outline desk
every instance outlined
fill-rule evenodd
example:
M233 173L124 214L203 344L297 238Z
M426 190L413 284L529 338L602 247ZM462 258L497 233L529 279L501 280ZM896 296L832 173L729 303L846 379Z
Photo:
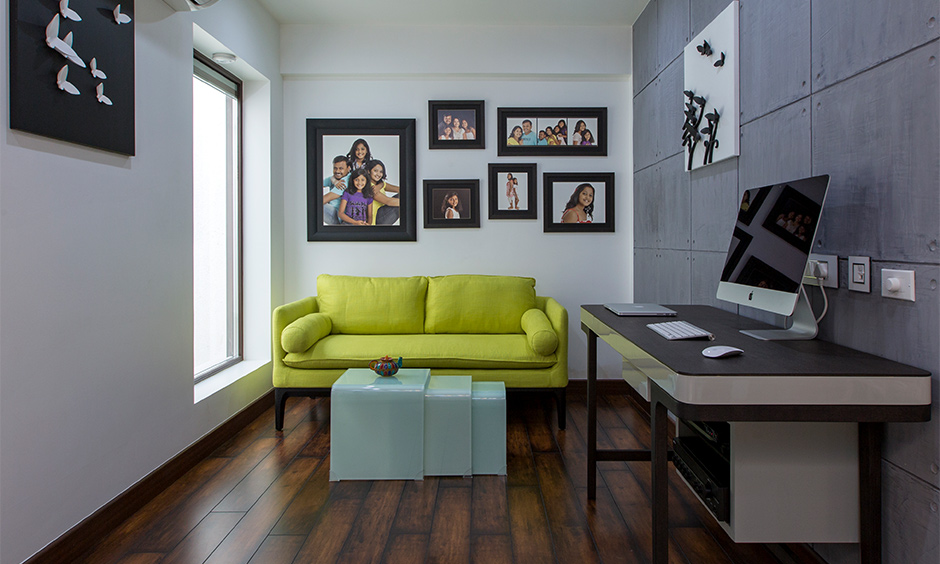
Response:
M588 499L596 498L596 462L606 460L630 461L651 460L652 468L653 564L668 562L668 412L689 420L752 422L846 422L858 424L859 538L862 564L876 564L881 562L881 449L884 421L925 421L930 419L930 372L820 340L802 341L760 341L739 333L739 329L763 329L769 326L713 307L668 305L679 313L675 318L618 317L599 305L581 306L581 328L587 333L588 475ZM598 450L596 436L597 341L599 337L624 357L624 378L650 403L652 442L650 450ZM700 340L668 341L646 327L648 322L684 320L712 332L717 339L712 343ZM744 349L744 355L722 359L706 359L700 351L711 344L731 345Z

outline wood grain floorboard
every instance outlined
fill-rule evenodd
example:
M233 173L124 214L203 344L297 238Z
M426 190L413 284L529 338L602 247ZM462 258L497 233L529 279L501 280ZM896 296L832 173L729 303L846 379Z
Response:
M650 467L648 462L598 462L597 499L586 500L586 398L572 394L568 399L568 430L558 431L553 399L543 394L514 394L507 404L507 476L429 477L422 481L329 481L330 407L329 398L291 398L282 432L273 430L273 409L265 412L97 543L81 561L85 564L178 564L437 563L610 563L649 564L651 546ZM772 551L762 544L734 544L671 467L669 471L669 564L781 564ZM626 394L600 395L597 434L599 448L647 448L650 436L649 420L641 408ZM807 556L799 564L815 562ZM801 554L814 555L808 547Z

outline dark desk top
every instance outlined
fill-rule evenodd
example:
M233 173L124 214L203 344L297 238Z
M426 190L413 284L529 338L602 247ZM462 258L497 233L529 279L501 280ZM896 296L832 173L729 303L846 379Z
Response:
M741 375L754 376L798 375L803 376L875 376L922 377L931 375L927 371L818 339L802 341L762 341L740 333L739 329L762 329L773 328L767 324L710 306L682 305L666 305L679 315L672 317L619 317L600 305L583 305L581 309L677 373L693 376ZM647 327L648 323L684 320L715 334L715 340L683 340L669 341ZM717 345L729 345L745 350L742 355L720 359L705 358L701 353L704 348Z

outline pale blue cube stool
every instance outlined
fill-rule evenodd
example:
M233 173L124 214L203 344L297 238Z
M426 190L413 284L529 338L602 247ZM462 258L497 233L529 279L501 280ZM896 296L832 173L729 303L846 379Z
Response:
M473 382L472 387L472 474L484 474L507 475L506 452L506 397L504 382Z
M382 378L369 369L349 369L331 387L331 412L330 481L355 479L364 480L398 479L423 480L424 444L424 405L429 376L429 369L402 369L394 376Z
M424 408L425 425L424 444L424 473L428 476L468 476L472 473L471 416L471 376L431 376L426 392Z

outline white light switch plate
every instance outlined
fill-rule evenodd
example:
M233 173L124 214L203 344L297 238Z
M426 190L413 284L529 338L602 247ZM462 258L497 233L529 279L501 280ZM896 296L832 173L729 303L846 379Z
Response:
M899 270L883 269L881 272L882 296L891 298L911 301L915 301L914 271L905 271ZM891 280L896 280L898 286L897 290L893 291L889 289Z

